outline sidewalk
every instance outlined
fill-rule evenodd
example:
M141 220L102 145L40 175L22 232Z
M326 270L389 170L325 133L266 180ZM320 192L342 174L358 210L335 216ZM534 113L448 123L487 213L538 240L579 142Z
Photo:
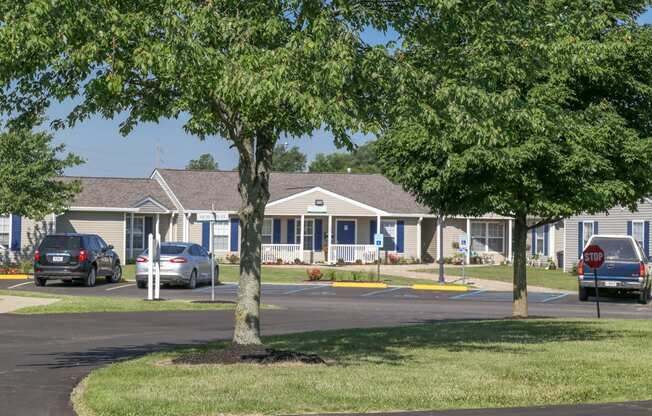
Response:
M48 298L26 297L12 296L8 296L2 295L0 298L0 313L9 313L22 308L31 306L35 306L48 305L58 301L60 299Z

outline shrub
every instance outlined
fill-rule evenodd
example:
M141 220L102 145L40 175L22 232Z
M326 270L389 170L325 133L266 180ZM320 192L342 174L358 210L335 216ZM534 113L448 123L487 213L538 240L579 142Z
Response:
M33 272L33 264L31 260L22 260L20 263L20 270L23 272L21 273L30 274Z
M351 276L352 280L356 281L361 279L363 275L361 273L354 271L352 273L351 271Z
M334 281L336 280L336 275L335 271L331 270L328 270L325 274L325 280Z
M338 266L342 266L345 265L345 262L343 258L338 258L337 263Z
M277 258L276 263L277 265L281 265L285 263L284 262L282 258Z
M308 269L307 272L308 276L308 280L313 281L318 281L322 279L323 275L323 274L320 269L315 268L313 269Z
M394 265L399 263L401 259L402 258L398 255L393 253L390 253L387 258L388 258L389 265L390 264Z
M295 265L299 265L303 264L303 261L301 259L297 258L294 259L294 263Z
M231 264L235 264L239 263L240 259L238 255L234 254L231 254L226 256L226 260Z
M355 262L356 265L362 265L362 263L363 263L361 259L357 259Z

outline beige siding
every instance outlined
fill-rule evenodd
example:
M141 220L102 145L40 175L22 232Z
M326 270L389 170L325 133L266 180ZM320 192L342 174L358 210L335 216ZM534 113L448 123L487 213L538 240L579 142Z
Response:
M35 250L38 245L46 235L54 231L54 225L51 214L41 220L35 220L25 217L21 218L20 250L18 251L0 249L0 264L13 263L31 259Z
M421 261L425 263L431 263L436 261L437 256L437 252L436 248L437 244L437 237L436 230L437 220L433 218L424 218L422 222L422 257Z
M458 242L460 236L466 233L466 220L462 219L453 219L447 218L444 222L443 239L442 237L443 245L443 257L453 257L457 251L452 244Z
M148 201L138 206L139 212L146 213L162 213L167 211L151 201Z
M71 211L57 217L56 232L85 233L96 234L102 237L108 244L113 245L116 252L120 256L123 263L126 259L124 257L124 238L125 226L123 213L105 212L89 212Z
M185 214L181 213L180 212L177 216L176 227L176 240L179 241L184 241L184 232Z
M308 207L314 205L316 199L323 200L327 210L327 214L338 216L356 216L375 215L374 211L361 207L357 205L319 191L315 191L304 195L299 196L281 203L276 204L272 206L268 206L265 211L265 216L288 215L300 215L308 213Z
M189 219L188 226L188 242L195 243L201 245L202 243L202 223L196 221L196 215L192 214Z

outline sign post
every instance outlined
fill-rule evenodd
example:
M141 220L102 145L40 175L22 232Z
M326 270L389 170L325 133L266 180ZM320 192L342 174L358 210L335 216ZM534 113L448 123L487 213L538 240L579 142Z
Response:
M153 275L154 261L153 235L150 233L148 236L148 256L147 260L148 264L147 297L147 300L154 300L153 291L154 279Z
M209 222L209 250L211 273L211 302L215 302L215 267L214 244L214 226L216 221L228 221L229 217L229 212L203 212L197 214L197 222Z
M380 265L381 261L380 256L380 252L383 246L384 242L384 237L382 233L377 233L375 234L374 235L374 245L376 246L377 250L377 280L380 281Z
M599 320L601 316L600 311L599 297L598 278L598 268L600 268L604 262L605 257L604 252L598 245L590 245L585 249L583 253L583 257L584 263L593 269L594 275L594 279L596 300L596 304L597 316Z

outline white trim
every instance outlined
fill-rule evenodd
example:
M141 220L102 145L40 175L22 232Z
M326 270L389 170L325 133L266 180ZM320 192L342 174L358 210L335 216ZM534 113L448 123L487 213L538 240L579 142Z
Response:
M508 260L513 263L513 246L512 242L513 236L513 220L509 218L508 223Z
M328 263L332 263L332 251L331 247L333 243L334 240L332 230L332 215L328 215L328 242L327 246L328 250L328 257L327 261Z
M193 209L191 210L185 210L184 212L192 214L202 213L211 212L215 212L226 213L230 215L235 215L239 212L235 211L221 210L213 210L209 209L205 210L197 209Z
M301 215L301 216L294 218L295 222L295 228L294 232L295 240L294 242L288 242L288 244L297 244L296 241L298 236L296 232L297 223L301 227L301 224L303 224L303 229L300 229L300 234L303 233L303 239L300 240L301 244L302 250L316 252L314 249L315 245L315 219L313 216L307 217L305 215ZM312 234L310 235L312 243L311 242L312 249L310 250L304 248L303 240L308 236L305 232L306 226L306 222L312 222ZM298 223L296 221L302 221L303 218L303 223ZM286 221L286 228L287 226L287 219Z
M263 224L261 228L261 244L281 244L279 243L274 243L274 220L278 218L273 217L269 217L265 216L263 219ZM263 233L265 220L271 220L271 234L266 234ZM262 238L266 235L270 235L270 243L266 243L262 242ZM280 237L282 241L282 235L278 236ZM281 228L282 230L282 226L281 224Z
M149 179L155 179L159 184L163 190L166 194L172 201L180 211L185 211L185 209L181 203L163 177L157 169L155 169Z
M646 239L645 230L645 220L632 220L632 234L631 236L638 242L635 237L634 234L634 224L637 223L641 224L643 229L642 228L642 232L643 240L641 246L644 250L644 244Z
M352 221L355 223L354 228L354 245L358 244L358 240L357 236L358 230L357 218L350 219L344 218L337 218L335 221L336 224L335 229L335 236L334 240L336 245L341 244L347 244L345 243L339 243L337 239L337 223L341 221L348 221L348 222Z
M380 222L376 223L381 225L376 227L379 228L378 232L381 233L383 232L382 222L393 222L394 224L394 233L396 233L392 236L394 239L394 250L390 250L384 249L382 250L388 253L399 253L397 252L398 240L398 228L397 224L398 220L396 219L387 218L383 219L381 217ZM384 244L384 238L383 240L383 246Z
M562 269L565 273L567 270L566 266L567 258L567 238L566 234L567 234L566 220L564 218L563 223L563 264Z
M422 217L417 220L417 250L416 254L419 261L422 262L422 258L421 260L422 254L422 222L423 218Z
M295 199L302 196L317 192L321 192L325 194L333 197L342 201L344 201L361 208L369 210L377 214L380 214L386 216L389 214L384 211L352 199L322 188L320 187L313 187L313 188L306 190L272 202L267 204L266 207L267 208ZM327 214L326 212L321 214Z
M485 242L483 251L478 250L477 252L488 253L496 253L500 254L505 255L506 247L505 222L502 220L493 220L477 219L472 222L478 224L484 224L484 238ZM489 250L489 239L497 240L499 237L489 237L489 224L497 224L502 225L502 249L499 251ZM471 225L469 219L469 232L467 238L468 238L469 250L466 251L470 257L470 251L475 251L472 247L473 241L473 237L471 231Z
M169 213L170 211L169 209L157 201L157 200L150 196L147 196L138 202L134 204L134 207L139 208L143 205L148 202L150 202L162 209L165 213Z
M13 214L5 214L8 219L8 226L9 230L8 237L8 246L6 246L0 245L0 250L6 251L10 251L11 250L12 238L13 220L12 218Z
M596 234L594 233L595 227L595 220L585 220L587 221L582 220L577 222L582 223L582 239L587 241L585 242L589 243L587 242ZM584 224L586 223L590 223L591 225L591 235L587 240L584 231ZM577 253L577 258L579 259L582 255L582 253ZM585 245L583 240L582 243L583 250L585 246L586 248L586 243Z
M466 221L466 232L467 244L468 246L465 254L466 262L467 265L470 264L470 255L472 248L471 224L471 218L467 216Z
M438 264L443 255L442 250L442 229L443 219L442 217L438 217L436 223L436 231L435 229L436 235L436 243L435 247L436 251L435 260Z
M225 220L221 220L213 222L212 239L211 239L213 246L213 252L228 253L230 252L231 232L231 219L229 216L229 219ZM215 229L214 224L217 222L227 222L227 245L226 250L219 250L215 249L214 242L215 233Z
M92 207L76 206L68 207L68 211L79 211L102 212L126 212L137 213L139 209L135 208L131 208L109 207Z

